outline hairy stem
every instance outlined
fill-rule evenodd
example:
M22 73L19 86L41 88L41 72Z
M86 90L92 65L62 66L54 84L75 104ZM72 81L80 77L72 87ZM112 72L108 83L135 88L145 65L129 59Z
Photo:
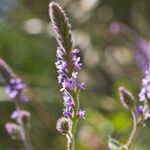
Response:
M128 148L129 150L129 148L136 137L139 129L137 121L135 114L135 113L132 109L131 112L133 120L133 125L131 133L127 141L126 146Z
M71 149L72 150L76 149L75 148L75 136L76 130L77 120L73 120L72 129L71 134L72 132L72 137L70 145Z
M27 150L32 150L32 147L26 134L25 130L23 126L23 124L21 121L19 124L20 129L20 133L22 141L26 149Z
M72 127L71 132L72 136L71 140L70 145L71 150L75 150L75 140L76 128L78 121L77 115L79 110L79 95L78 91L74 92L73 91L72 95L74 99L74 105L75 103L74 108L74 115L72 121Z

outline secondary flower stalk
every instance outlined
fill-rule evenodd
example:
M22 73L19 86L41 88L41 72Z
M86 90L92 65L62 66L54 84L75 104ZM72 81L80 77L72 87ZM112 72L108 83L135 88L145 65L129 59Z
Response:
M144 72L144 78L142 81L142 87L138 95L139 96L138 100L135 100L131 93L124 88L122 87L119 88L119 94L121 102L125 108L126 108L130 111L132 115L133 125L131 132L127 141L126 144L123 144L119 143L119 146L115 146L117 147L117 150L128 150L135 139L140 129L145 126L145 122L149 117L150 119L150 41L143 38L138 34L131 28L129 26L119 22L115 22L110 25L110 31L115 35L119 33L123 34L129 37L129 38L132 42L130 46L131 50L133 51L133 55L137 64L138 64L142 72ZM110 140L110 146L111 145L115 144L113 142L112 144ZM109 149L114 150L111 146L109 147L111 148Z
M27 132L28 132L30 116L30 113L24 110L23 111L23 106L28 100L28 98L22 93L26 90L26 86L21 80L21 79L16 76L11 69L4 61L5 60L0 59L0 72L1 78L3 82L6 86L6 90L5 91L11 101L15 103L16 110L11 114L11 119L14 119L16 123L6 123L5 127L8 133L12 138L13 139L21 139L23 143L25 146L26 150L32 150L32 147L29 141L29 137Z
M128 149L132 146L131 145L137 136L140 129L144 126L145 122L150 116L149 102L150 96L150 72L148 69L145 73L145 77L142 81L142 88L139 94L139 99L137 104L136 101L134 97L131 92L130 92L126 89L123 87L119 87L118 91L119 93L120 100L123 106L131 112L132 118L133 123L131 132L130 133L126 143L124 144L122 144L117 141L120 144L116 145L116 150L130 150ZM110 146L114 144L110 143L111 141L112 143L112 139L110 139L109 144L110 142L109 146L110 150L114 150L114 148Z

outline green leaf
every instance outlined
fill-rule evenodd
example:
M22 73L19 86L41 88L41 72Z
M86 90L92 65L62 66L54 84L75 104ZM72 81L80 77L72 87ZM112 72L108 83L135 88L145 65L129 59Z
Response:
M125 146L127 145L122 144L117 140L110 137L109 136L108 142L108 146L110 150L127 150L129 149Z
M109 136L108 142L108 146L110 150L119 150L120 144L121 146L120 142L115 139L114 139L110 137Z

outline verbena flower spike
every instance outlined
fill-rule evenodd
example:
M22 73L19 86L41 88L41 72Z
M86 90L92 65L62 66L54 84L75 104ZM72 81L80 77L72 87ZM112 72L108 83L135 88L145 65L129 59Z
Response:
M55 34L56 39L58 43L58 46L56 52L56 56L57 60L55 64L57 69L58 77L58 81L61 85L61 87L60 91L62 92L64 108L63 113L63 118L59 119L56 126L57 130L66 135L67 141L67 150L74 150L74 140L76 129L76 125L79 119L80 118L84 118L85 112L80 109L79 100L79 92L84 89L84 83L79 83L77 79L78 74L81 69L82 63L80 63L80 57L78 57L78 53L81 51L78 49L74 49L72 45L72 41L71 26L67 17L63 9L57 3L53 2L52 1L49 5L49 14Z
M26 96L24 95L23 94L24 90L26 90L26 86L21 80L21 79L16 76L11 69L4 61L5 60L0 59L0 71L1 79L4 83L6 86L6 93L11 101L15 103L16 109L11 115L11 119L13 119L17 122L15 123L6 123L5 127L8 133L12 138L13 139L21 139L23 143L25 146L26 150L30 150L32 149L31 145L29 141L28 132L29 125L30 113L24 110L23 109L22 107L24 103L28 100Z

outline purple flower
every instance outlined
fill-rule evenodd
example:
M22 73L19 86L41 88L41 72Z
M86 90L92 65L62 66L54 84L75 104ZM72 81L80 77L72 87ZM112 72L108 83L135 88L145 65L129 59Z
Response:
M74 72L75 71L77 72L81 70L82 63L80 63L80 57L77 57L77 53L79 53L79 49L75 49L71 51L70 54L71 60L74 68Z
M78 112L78 117L81 118L85 119L85 112L86 111L80 110Z
M56 57L58 58L63 59L63 51L59 48L57 48L56 53Z
M150 110L148 111L147 111L144 117L145 117L145 120L150 118Z
M64 94L63 98L64 100L64 106L69 109L71 109L73 105L73 101L72 97L68 94Z
M140 107L142 111L143 113L144 111L144 116L145 120L149 118L150 118L150 112L148 104L150 102L146 102L149 101L150 97L150 69L149 69L145 71L145 76L143 80L142 81L142 88L139 94L139 101L143 102L144 107L143 109L141 105Z
M63 109L63 113L64 117L70 117L71 115L71 113L69 109L68 108L64 108L66 109Z
M60 70L66 70L67 66L67 65L66 61L62 60L58 60L55 64L57 69Z
M23 95L20 96L20 101L23 103L29 102L27 101L29 100L27 96Z
M135 112L137 117L138 117L143 113L144 109L145 108L141 105L139 106L137 106Z
M139 101L143 101L147 98L150 98L150 69L148 69L145 73L145 77L142 81L142 88L139 94Z
M6 87L6 91L5 89L6 95L7 93L10 99L15 99L24 89L25 91L26 85L22 83L22 81L18 78L11 78L7 86Z
M72 90L77 88L78 87L78 83L76 79L73 77L65 79L62 83L62 91L66 89L67 90Z
M64 94L63 97L64 103L65 109L64 107L63 114L66 118L67 117L71 116L72 110L74 103L73 105L73 100L70 94L65 92L62 94Z
M79 90L85 90L85 83L84 82L79 84L78 83Z

